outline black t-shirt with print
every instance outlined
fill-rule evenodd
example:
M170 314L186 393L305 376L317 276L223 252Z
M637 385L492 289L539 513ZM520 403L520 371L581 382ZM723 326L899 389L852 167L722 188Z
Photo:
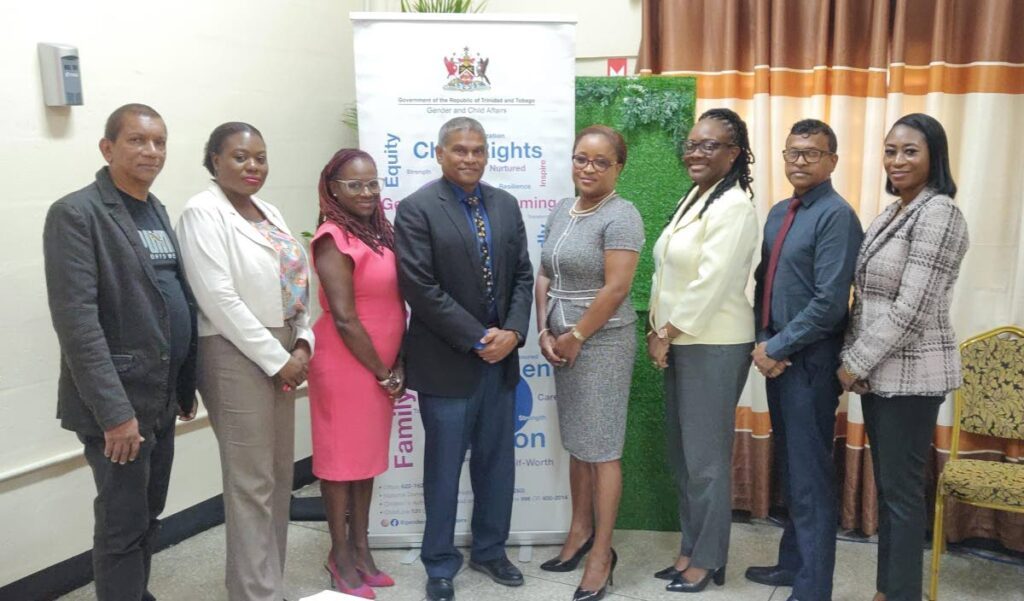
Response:
M143 245L149 251L151 264L156 274L158 286L165 300L170 323L170 386L169 392L173 396L175 392L173 384L188 354L192 333L191 317L183 286L180 277L179 260L169 233L161 221L155 208L151 202L138 200L118 189L125 206L132 217Z

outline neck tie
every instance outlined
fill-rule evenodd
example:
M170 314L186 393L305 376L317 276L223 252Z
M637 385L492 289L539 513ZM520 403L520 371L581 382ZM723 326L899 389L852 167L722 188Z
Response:
M493 304L494 300L494 290L493 275L487 238L486 224L480 206L480 199L476 196L469 196L466 201L470 208L473 222L475 226L478 242L481 261L482 274L488 305Z
M794 197L790 202L788 209L781 226L775 238L765 275L762 302L761 329L765 329L770 325L772 288L783 244L786 236L791 227L800 204L800 198Z

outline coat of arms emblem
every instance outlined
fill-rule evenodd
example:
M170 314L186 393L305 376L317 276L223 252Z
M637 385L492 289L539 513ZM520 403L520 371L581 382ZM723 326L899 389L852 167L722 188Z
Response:
M442 89L449 90L468 91L485 90L490 89L490 81L486 73L489 62L489 58L481 57L479 53L474 56L470 54L469 46L463 48L463 53L460 58L454 51L450 57L444 57L444 62L447 72L448 80Z

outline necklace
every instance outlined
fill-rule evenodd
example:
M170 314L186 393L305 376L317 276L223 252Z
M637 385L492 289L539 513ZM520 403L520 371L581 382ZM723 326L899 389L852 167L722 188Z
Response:
M579 205L580 197L577 197L573 205L569 210L570 217L580 217L592 214L596 212L610 199L617 193L613 190L596 204L587 209L578 209L577 206Z

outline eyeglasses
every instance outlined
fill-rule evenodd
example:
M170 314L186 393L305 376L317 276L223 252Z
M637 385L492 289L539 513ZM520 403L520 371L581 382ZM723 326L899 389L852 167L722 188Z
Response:
M381 190L381 179L375 179L363 181L361 180L347 180L335 179L334 181L341 184L341 190L350 196L356 196L367 190L372 194L378 194Z
M691 154L695 152L699 149L703 155L710 156L716 152L719 148L735 146L733 143L726 143L711 139L705 139L700 141L686 140L683 146L684 150L684 154Z
M832 152L818 149L805 149L801 150L795 149L786 149L782 151L783 160L788 163L796 163L802 155L806 163L810 164L814 164L819 162L823 156L833 154Z
M581 170L585 169L588 165L592 165L595 171L600 172L605 172L612 166L619 163L610 161L602 157L590 159L583 155L572 155L572 162L574 167Z

